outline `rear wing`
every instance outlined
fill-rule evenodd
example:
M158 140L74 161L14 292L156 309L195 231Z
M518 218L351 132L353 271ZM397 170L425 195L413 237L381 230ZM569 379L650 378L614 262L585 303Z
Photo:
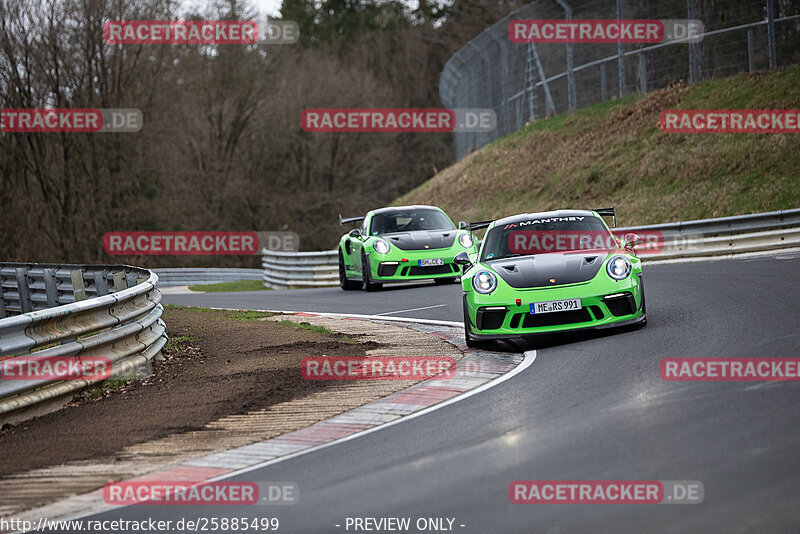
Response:
M469 225L469 230L471 233L471 231L480 229L488 227L495 220L489 220L487 221L470 222Z
M357 217L346 218L342 218L341 214L340 213L338 217L340 226L344 225L346 223L363 221L365 218L365 216Z
M613 225L616 228L615 208L613 206L609 208L603 208L591 210L596 212L599 216L608 216L612 217Z

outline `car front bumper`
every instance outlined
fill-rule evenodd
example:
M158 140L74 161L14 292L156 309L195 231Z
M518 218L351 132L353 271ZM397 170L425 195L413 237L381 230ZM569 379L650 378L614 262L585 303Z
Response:
M472 337L479 339L504 339L559 332L609 328L641 323L646 320L643 305L643 284L640 272L618 282L607 279L597 279L584 283L558 287L520 290L505 288L490 295L482 295L472 291L464 291L464 304ZM537 314L530 314L530 303L570 299L581 298L581 310Z

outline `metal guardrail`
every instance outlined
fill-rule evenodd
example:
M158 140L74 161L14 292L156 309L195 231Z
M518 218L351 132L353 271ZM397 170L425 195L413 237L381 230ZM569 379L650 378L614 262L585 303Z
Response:
M720 218L622 228L616 228L615 233L619 234L627 232L660 232L662 236L663 248L659 253L642 255L643 261L660 261L670 259L731 255L742 253L767 251L800 246L800 209L792 209Z
M115 376L148 362L158 354L167 341L157 275L147 270L128 266L96 266L0 263L0 357L34 355L39 359L71 357L107 357ZM20 411L72 395L90 384L85 379L68 380L0 380L0 421L18 420Z
M262 253L264 269L262 275L265 285L275 289L302 288L333 286L338 285L338 266L337 251L307 252L301 252L295 253L271 251L264 249Z
M656 253L641 255L644 262L697 257L722 256L753 252L767 251L800 246L800 209L793 209L728 217L632 227L622 227L613 229L617 235L629 232L661 232L663 249ZM317 252L286 253L263 250L263 278L266 286L278 289L330 286L338 285L338 263L337 250Z
M190 285L197 285L246 280L261 280L264 272L260 269L234 268L160 268L152 270L159 276L159 286L164 287Z

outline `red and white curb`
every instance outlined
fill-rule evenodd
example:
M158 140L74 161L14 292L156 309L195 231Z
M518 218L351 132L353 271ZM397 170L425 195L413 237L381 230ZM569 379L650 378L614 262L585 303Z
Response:
M135 481L165 481L195 483L221 480L360 437L429 413L498 385L523 371L532 364L536 356L536 351L529 351L522 354L493 352L467 348L464 344L462 323L450 323L442 321L406 320L375 316L346 316L351 319L397 324L402 322L408 327L437 336L459 347L466 355L457 363L455 377L445 380L429 379L376 401L305 428L264 441L201 457L176 465L166 470L156 471L130 480ZM101 488L89 493L73 497L20 514L20 518L76 519L122 507L105 504ZM345 318L340 314L319 314L297 313L306 316L335 316Z

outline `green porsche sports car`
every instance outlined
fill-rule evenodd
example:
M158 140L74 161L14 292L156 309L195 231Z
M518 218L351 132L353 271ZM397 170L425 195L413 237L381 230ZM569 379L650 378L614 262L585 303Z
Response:
M642 242L637 234L628 234L618 242L601 216L614 216L613 208L599 210L564 210L516 215L498 220L470 224L470 229L488 228L482 243L477 261L465 254L458 254L453 261L465 267L462 279L464 324L467 346L478 346L482 340L517 338L535 334L585 329L597 329L646 323L645 297L641 262L633 248Z
M464 221L457 228L443 210L433 206L415 205L413 206L391 207L370 211L365 216L344 219L339 215L340 225L350 222L361 222L360 228L353 229L339 240L338 257L340 286L346 290L360 288L366 291L378 290L383 283L433 279L437 284L455 281L461 274L461 268L453 260L454 256L461 252L476 258L477 250L476 242Z

